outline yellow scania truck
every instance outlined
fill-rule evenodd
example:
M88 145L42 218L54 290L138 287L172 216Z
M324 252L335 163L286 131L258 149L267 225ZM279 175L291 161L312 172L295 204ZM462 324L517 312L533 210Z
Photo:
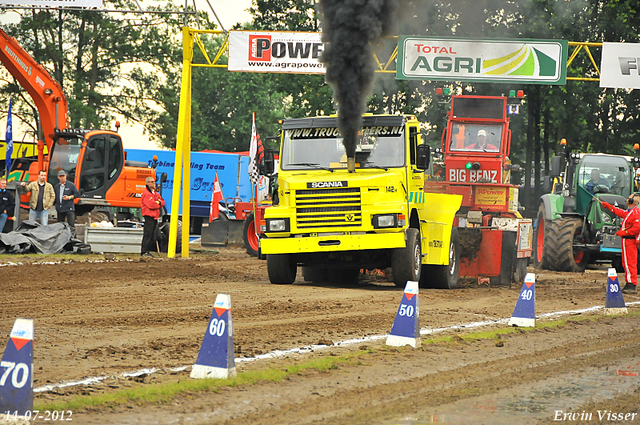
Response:
M415 116L397 115L365 115L358 137L354 171L350 172L336 116L283 120L279 162L277 199L266 211L260 227L263 233L260 243L261 253L266 256L269 279L273 284L292 284L296 277L297 267L301 265L305 281L325 281L345 284L357 282L360 269L385 269L391 266L394 284L403 287L408 280L419 281L422 287L454 288L458 281L460 252L457 231L452 225L456 211L461 207L461 195L424 193L425 172L430 162L430 146L421 143L419 124Z

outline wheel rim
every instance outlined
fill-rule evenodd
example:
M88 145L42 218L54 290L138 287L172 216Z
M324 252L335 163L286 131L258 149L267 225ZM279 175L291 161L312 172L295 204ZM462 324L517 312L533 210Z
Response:
M541 217L537 220L539 221L536 242L536 258L538 263L542 262L543 257L544 235L544 219L545 218Z
M419 244L416 244L414 250L414 275L416 279L420 276L421 262L421 253Z
M247 238L249 243L251 247L254 251L258 251L259 245L259 243L257 235L255 229L255 220L254 220L249 223L247 231Z
M449 275L452 276L454 275L456 267L456 258L455 245L452 241L450 245L449 262L450 265L449 270Z

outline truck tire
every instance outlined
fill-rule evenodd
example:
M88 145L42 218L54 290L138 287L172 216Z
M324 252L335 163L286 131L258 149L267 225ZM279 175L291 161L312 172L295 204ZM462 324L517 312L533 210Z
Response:
M514 266L513 281L517 283L523 283L527 272L527 267L529 258L517 258Z
M549 237L546 238L546 245L550 258L549 264L551 269L556 271L573 272L584 272L589 260L589 256L587 252L583 251L574 251L573 245L574 241L579 242L581 236L583 223L581 219L571 218L560 218L552 221L549 230Z
M269 279L272 284L291 284L296 280L297 265L290 254L267 254L267 268Z
M453 227L451 237L449 253L449 265L427 265L423 266L422 275L420 282L421 287L441 289L454 289L457 285L459 277L460 259L460 243L457 228Z
M328 279L328 274L326 268L317 267L313 267L303 266L302 271L303 277L306 282L315 282L313 283L326 282Z
M340 269L331 269L327 271L328 278L327 282L339 285L356 285L358 282L360 272L359 268L345 268Z
M394 249L392 252L391 263L393 279L395 285L399 287L404 287L407 281L419 281L420 279L422 265L421 244L420 235L418 229L412 228L406 229L406 247Z
M254 257L258 257L259 240L256 233L254 214L252 211L246 218L244 222L243 231L243 240L246 251L250 256Z
M164 253L168 252L170 226L170 222L158 223L158 229L162 236L161 238L158 238L158 244L160 251L158 251ZM176 253L181 253L182 247L182 221L178 219L178 225L176 247Z
M550 269L548 249L546 248L550 226L551 226L551 220L545 219L544 211L545 213L544 204L541 204L538 210L536 221L536 227L534 228L533 241L533 252L534 266L538 269Z

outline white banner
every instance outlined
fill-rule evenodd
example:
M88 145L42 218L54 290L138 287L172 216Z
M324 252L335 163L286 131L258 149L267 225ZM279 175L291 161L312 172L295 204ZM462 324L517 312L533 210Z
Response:
M0 0L0 4L5 5L13 5L30 6L67 7L92 8L102 8L103 4L102 0Z
M319 62L319 58L323 50L323 46L320 33L288 32L229 31L229 54L228 71L255 72L321 74L325 73L325 65Z
M616 43L604 42L602 47L601 64L600 87L640 89L640 44L634 43Z

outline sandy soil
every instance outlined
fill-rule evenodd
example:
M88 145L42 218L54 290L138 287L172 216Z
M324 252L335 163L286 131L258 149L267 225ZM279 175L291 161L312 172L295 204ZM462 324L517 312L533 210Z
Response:
M73 261L63 264L28 264L51 260L33 256L19 259L27 264L0 268L3 296L0 302L1 349L16 317L35 318L35 387L94 376L110 375L142 368L169 368L194 364L217 293L231 294L236 357L249 357L269 351L389 333L403 291L379 277L363 276L356 288L307 284L299 277L294 285L271 285L268 281L265 262L246 255L243 250L230 248L216 253L200 252L187 259L147 259L119 256L113 262L92 256L102 262ZM346 366L330 373L307 373L278 384L271 383L182 398L167 407L130 406L75 413L73 423L327 423L370 423L413 409L423 401L438 404L521 382L543 379L550 374L595 364L606 364L614 351L616 358L635 356L640 336L625 330L638 328L640 321L635 315L584 324L576 323L551 332L540 331L506 337L504 347L497 348L494 340L430 345L418 350L385 348L380 343L370 344L374 351L361 358L362 367ZM420 296L421 326L434 328L511 316L521 286L491 287L468 281L455 290L424 290ZM537 314L605 304L606 267L579 274L538 272L536 288ZM36 400L47 401L67 400L72 395L111 391L128 385L122 380L108 380L99 385L71 388L36 394ZM308 360L309 355L260 362L238 363L238 371ZM164 373L135 379L144 384L173 379L186 379L188 372ZM359 349L355 347L318 351L311 356ZM534 355L536 362L532 367L524 359ZM625 296L626 302L640 300L640 296ZM557 359L570 357L576 361L558 363ZM0 264L17 259L0 257ZM504 374L505 367L514 370L515 374Z

